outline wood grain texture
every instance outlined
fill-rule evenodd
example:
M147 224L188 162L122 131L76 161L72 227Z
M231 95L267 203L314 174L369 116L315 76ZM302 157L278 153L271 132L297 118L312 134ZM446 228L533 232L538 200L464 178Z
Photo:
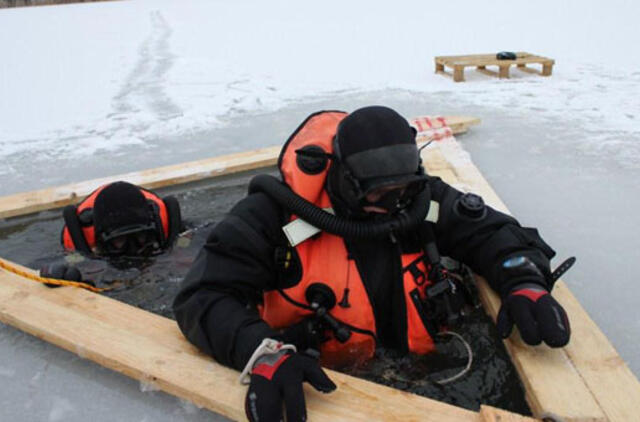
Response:
M640 400L640 383L621 358L605 336L581 306L563 281L558 281L552 294L565 308L569 316L572 328L572 339L566 347L561 349L552 349L543 345L535 347L527 346L515 332L505 344L525 386L528 401L536 416L555 415L571 421L622 421L638 420L638 404ZM457 188L482 195L486 203L499 210L508 213L508 209L458 144L442 142L438 146L438 151L425 150L423 159L429 173L438 175ZM500 300L481 277L477 277L479 290L485 309L495 321L500 305Z
M77 203L100 186L114 181L123 180L150 189L155 189L167 186L173 186L198 181L269 166L276 164L282 146L275 146L173 165L139 171L72 184L0 197L0 218L7 218L27 214ZM448 116L444 118L447 124L455 134L466 132L469 127L480 123L480 119L472 117L460 116ZM439 121L433 118L434 126L438 127Z
M519 415L489 406L482 405L480 411L481 420L484 422L533 422L537 419Z
M92 293L70 288L48 289L1 271L0 276L0 319L32 334L133 377L156 385L166 391L233 418L241 419L243 388L235 384L236 373L215 363L199 353L183 339L174 322ZM640 401L640 384L603 334L587 314L563 282L559 280L553 293L569 314L573 333L571 342L564 349L552 349L545 346L532 347L525 345L515 333L505 344L525 386L527 398L536 416L556 415L567 421L628 421L637 419L637 405ZM341 386L337 392L325 396L312 391L308 391L310 420L508 420L501 413L488 410L474 413L332 372L331 377ZM493 207L504 212L509 211L471 161L470 157L454 139L447 139L434 143L422 152L428 173L439 176L458 189L478 193ZM485 309L495 319L501 302L484 281L479 278L479 289ZM184 384L176 374L185 374L189 382ZM244 155L244 165L254 166ZM270 161L258 153L259 160Z
M450 75L445 71L445 67L453 68L453 77L454 81L459 82L464 81L464 68L469 67L475 67L478 72L491 76L502 78L509 78L509 68L514 65L526 72L540 74L544 76L550 76L552 72L552 68L555 62L553 59L532 54L525 52L517 52L515 60L498 60L495 54L485 54L450 56L436 56L434 60L436 67L436 73ZM543 67L540 72L527 68L526 64L539 64ZM489 70L485 66L494 66L498 67L498 71Z
M238 372L217 364L186 341L174 321L108 298L80 289L69 288L49 289L39 284L27 281L11 273L0 269L0 320L33 335L107 367L201 406L236 420L244 420L244 396L247 388L238 383ZM479 415L474 412L335 372L329 370L329 375L338 386L335 392L325 395L305 386L310 421L478 421Z

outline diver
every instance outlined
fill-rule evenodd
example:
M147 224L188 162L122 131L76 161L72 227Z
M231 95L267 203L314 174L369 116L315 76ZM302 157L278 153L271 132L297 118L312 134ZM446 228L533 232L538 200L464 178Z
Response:
M122 258L130 259L147 258L157 255L170 248L183 228L180 207L176 198L172 196L162 198L153 192L124 181L118 181L101 186L76 205L69 205L63 209L64 226L61 235L61 243L66 252L77 252L87 258L112 260ZM40 272L41 276L74 281L82 281L82 276L77 268L66 263L58 262L42 266ZM56 285L48 284L51 288Z
M533 228L523 228L516 219L486 206L480 196L461 192L424 172L416 142L416 131L393 109L374 105L351 112L323 111L310 115L285 142L278 161L281 179L260 174L251 181L248 196L235 205L224 220L215 226L185 279L173 305L175 317L186 338L220 363L242 371L241 380L249 385L244 408L250 421L281 421L284 401L287 422L307 420L302 382L307 381L319 391L329 392L337 388L319 365L341 368L371 359L377 345L410 353L425 354L434 350L434 335L456 321L460 290L441 264L441 255L454 258L486 278L503 299L497 329L506 338L516 324L524 341L534 346L543 342L552 347L562 347L569 342L570 328L566 312L549 293L554 285L549 260L556 254Z

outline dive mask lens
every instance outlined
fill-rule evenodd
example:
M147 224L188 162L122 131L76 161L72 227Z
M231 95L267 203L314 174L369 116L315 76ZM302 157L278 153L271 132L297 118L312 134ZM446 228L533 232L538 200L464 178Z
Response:
M129 226L108 233L102 233L101 238L101 244L104 252L110 255L126 255L133 256L148 255L159 249L160 242L158 241L155 226L154 224L145 225Z
M119 236L110 239L106 243L106 249L109 254L120 254L126 250L128 245L128 240L127 236Z
M140 256L152 255L160 252L160 243L157 237L155 232L150 232L141 232L132 234L132 240L135 245L135 255Z
M424 188L425 181L415 181L405 186L399 186L376 195L375 191L368 193L362 202L363 206L373 206L384 209L389 213L392 214L406 208L413 200ZM378 198L374 201L369 201L365 198L372 194Z
M387 210L390 214L394 213L401 209L401 200L404 194L405 188L400 188L389 191L382 195L378 201L376 201L373 205Z
M415 181L406 186L401 199L408 204L421 192L424 190L426 182L423 180Z
M402 186L396 188L379 192L373 191L366 195L361 201L361 206L363 207L371 206L383 209L388 213L392 214L401 209L401 201L406 187ZM377 199L371 201L372 197Z

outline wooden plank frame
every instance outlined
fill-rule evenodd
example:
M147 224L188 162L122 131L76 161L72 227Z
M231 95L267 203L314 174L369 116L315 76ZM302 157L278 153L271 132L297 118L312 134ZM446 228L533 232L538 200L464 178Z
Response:
M533 347L526 345L516 333L504 342L525 387L526 396L534 415L541 418L550 417L565 421L626 421L639 419L637 404L640 400L640 383L599 328L588 315L570 291L565 283L560 280L556 284L552 295L566 308L572 327L572 339L566 347L559 349L552 349L544 345ZM507 208L459 144L455 142L440 143L438 150L426 151L423 159L430 174L440 175L446 181L461 190L474 192L481 195L487 204L508 214ZM480 296L485 310L495 321L500 305L500 300L481 277L477 277Z
M517 52L515 60L498 60L495 54L486 54L455 56L438 56L434 58L435 64L435 72L448 76L452 76L445 71L445 67L451 68L453 72L453 79L456 83L464 81L464 69L467 67L475 67L478 72L491 76L502 78L509 78L509 71L511 66L515 65L518 70L530 73L535 73L545 76L551 76L555 60L545 57L539 56L524 52ZM540 71L526 66L529 64L538 64L542 67ZM486 66L496 66L499 71L488 70Z
M49 289L40 284L27 282L15 274L0 269L0 320L35 336L123 374L235 420L244 420L244 398L247 388L238 382L239 373L216 363L187 342L174 321L115 300L81 289L67 288ZM339 388L334 392L326 395L304 385L309 421L434 421L472 422L501 420L530 421L534 419L486 406L479 413L332 371L327 373Z
M154 384L168 392L235 419L243 419L242 402L244 389L234 383L235 372L216 364L198 352L185 341L173 321L80 289L48 289L2 270L0 274L0 320L127 375ZM524 384L528 402L537 417L553 417L568 421L625 421L638 419L636 404L640 402L640 384L597 326L588 316L563 282L558 281L553 295L567 310L572 324L573 334L570 344L562 349L526 346L515 334L506 341L507 348ZM322 397L314 391L307 391L310 420L528 420L522 417L487 407L476 413L336 373L330 374L339 386L338 392ZM429 174L438 175L457 188L481 194L487 203L505 212L506 208L457 142L450 137L423 150L423 158ZM0 198L0 211L17 215L57 206L57 201L45 201L60 193L54 188L48 191L51 196L29 195ZM483 280L479 279L479 289L485 309L495 318L500 301ZM245 155L237 166L245 169L271 165L274 159L259 149L253 159ZM169 185L171 180L181 178L172 173L163 177L151 170L142 172L149 182ZM183 178L195 177L193 172L184 171ZM83 195L77 194L68 200L78 200ZM201 174L212 177L210 169ZM213 175L226 173L218 168ZM240 171L232 166L230 172ZM216 389L216 382L224 385ZM20 202L18 207L11 199Z
M54 208L58 208L77 203L97 188L104 184L119 180L125 180L131 183L150 189L155 189L167 186L173 186L207 179L268 166L275 165L282 146L278 145L249 151L135 172L85 181L83 182L0 197L0 218L7 218ZM423 141L427 139L420 133L431 133L430 129L449 128L454 135L466 132L469 127L480 123L480 119L474 117L460 116L447 116L445 117L417 117L411 121L418 129L418 140Z

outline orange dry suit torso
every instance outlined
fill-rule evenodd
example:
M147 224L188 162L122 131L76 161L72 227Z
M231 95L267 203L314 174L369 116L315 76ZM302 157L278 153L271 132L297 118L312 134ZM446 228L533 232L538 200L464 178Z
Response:
M347 342L340 342L329 329L325 334L328 339L321 344L321 357L323 364L334 367L357 364L373 357L377 340L371 335L377 332L372 304L355 262L349 255L343 238L314 228L292 214L289 223L283 228L298 256L302 270L301 279L295 286L281 290L268 291L264 293L264 303L260 310L262 318L273 328L282 329L291 326L313 314L311 310L294 303L309 304L305 295L310 284L320 283L329 287L339 299L348 288L350 307L335 306L328 311L330 315L345 326L353 329ZM308 146L320 147L327 153L332 153L334 136L339 123L347 114L343 112L322 112L310 116L287 141L279 159L279 166L285 183L298 195L320 208L332 208L325 186L328 168L309 171L300 165L298 156L295 151ZM431 284L427 276L428 270L424 253L401 254L404 301L406 308L406 336L409 352L424 354L434 350L434 344L415 304L418 299L425 299L425 288Z

